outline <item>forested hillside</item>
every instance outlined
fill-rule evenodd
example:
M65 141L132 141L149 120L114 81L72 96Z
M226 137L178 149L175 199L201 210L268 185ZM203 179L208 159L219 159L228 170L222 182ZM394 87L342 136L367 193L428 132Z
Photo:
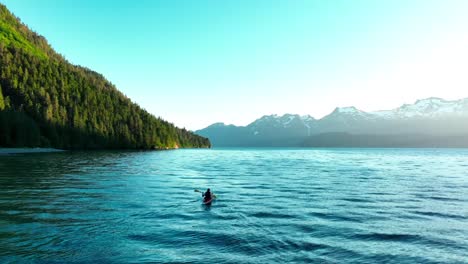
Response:
M183 147L210 147L209 140L184 129L180 129L168 122L153 116L126 97L101 75L88 69L71 64L53 50L44 38L30 30L8 11L6 7L0 4L0 147L34 147L38 146L68 149L130 148L149 149L159 149Z

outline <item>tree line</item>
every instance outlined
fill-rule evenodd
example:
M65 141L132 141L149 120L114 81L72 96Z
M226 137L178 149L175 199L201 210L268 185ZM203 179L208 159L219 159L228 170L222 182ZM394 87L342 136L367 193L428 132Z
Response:
M183 147L210 147L209 140L184 129L179 129L169 122L153 116L126 97L101 75L89 69L71 64L60 55L54 52L45 39L30 30L8 11L5 6L0 5L0 146L13 147L33 147L37 146L67 149L129 148L148 149L159 149Z

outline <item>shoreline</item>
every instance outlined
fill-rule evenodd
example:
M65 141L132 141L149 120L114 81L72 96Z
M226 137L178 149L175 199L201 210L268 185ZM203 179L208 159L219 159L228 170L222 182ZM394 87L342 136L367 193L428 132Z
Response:
M52 148L4 148L0 147L0 155L19 154L39 153L48 153L63 152L67 150L64 150Z

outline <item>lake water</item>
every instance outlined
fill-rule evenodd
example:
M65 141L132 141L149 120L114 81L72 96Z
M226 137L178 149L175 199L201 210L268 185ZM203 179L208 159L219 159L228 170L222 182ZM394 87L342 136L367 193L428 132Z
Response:
M0 156L0 263L17 262L61 263L68 262L117 263L173 262L212 263L312 263L468 263L468 150L453 149L214 149L210 150L185 150L150 152L78 152ZM201 194L193 190L211 188L218 198L209 208L201 204Z

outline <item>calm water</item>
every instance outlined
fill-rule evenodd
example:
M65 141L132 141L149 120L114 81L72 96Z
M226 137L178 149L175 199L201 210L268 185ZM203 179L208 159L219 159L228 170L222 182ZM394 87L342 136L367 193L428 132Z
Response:
M0 156L0 262L88 262L121 263L169 262L244 263L305 262L340 263L468 263L468 150L394 149L217 149L211 150L186 150L155 152L88 152ZM202 206L200 194L193 190L210 187L219 197L211 207Z

